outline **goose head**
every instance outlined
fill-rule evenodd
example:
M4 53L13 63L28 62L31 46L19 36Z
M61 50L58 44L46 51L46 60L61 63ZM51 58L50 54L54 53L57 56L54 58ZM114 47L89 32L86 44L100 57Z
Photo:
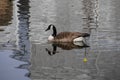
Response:
M47 31L52 29L53 31L53 32L48 38L49 41L53 40L56 35L57 35L57 31L55 26L52 24L51 23L45 31Z
M50 24L45 31L47 31L51 29L51 27L55 26L52 24Z

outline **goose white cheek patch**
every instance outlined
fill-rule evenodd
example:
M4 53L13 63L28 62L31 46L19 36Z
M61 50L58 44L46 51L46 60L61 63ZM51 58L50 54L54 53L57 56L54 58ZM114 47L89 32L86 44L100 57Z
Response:
M51 34L48 38L49 41L53 40L54 38Z

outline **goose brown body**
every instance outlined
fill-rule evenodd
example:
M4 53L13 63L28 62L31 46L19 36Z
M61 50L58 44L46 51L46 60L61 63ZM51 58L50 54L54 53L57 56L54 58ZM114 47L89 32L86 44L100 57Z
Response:
M82 34L78 32L61 32L55 36L53 40L50 41L55 42L73 42L74 39L80 37L82 37Z

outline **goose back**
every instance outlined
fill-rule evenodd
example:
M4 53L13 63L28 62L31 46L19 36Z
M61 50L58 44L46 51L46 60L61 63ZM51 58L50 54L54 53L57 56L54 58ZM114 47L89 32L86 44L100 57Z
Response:
M58 34L54 37L53 41L56 42L72 42L75 38L82 37L83 37L83 33L75 32L62 32Z

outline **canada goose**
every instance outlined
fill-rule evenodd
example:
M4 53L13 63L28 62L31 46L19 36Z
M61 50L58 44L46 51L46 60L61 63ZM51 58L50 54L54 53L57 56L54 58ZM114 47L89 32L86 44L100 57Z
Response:
M51 23L45 31L47 31L51 29L52 27L53 31L53 34L48 37L48 41L53 42L74 42L83 41L84 43L84 37L87 37L91 35L87 33L73 32L61 32L57 34L57 32L56 27L52 24Z

